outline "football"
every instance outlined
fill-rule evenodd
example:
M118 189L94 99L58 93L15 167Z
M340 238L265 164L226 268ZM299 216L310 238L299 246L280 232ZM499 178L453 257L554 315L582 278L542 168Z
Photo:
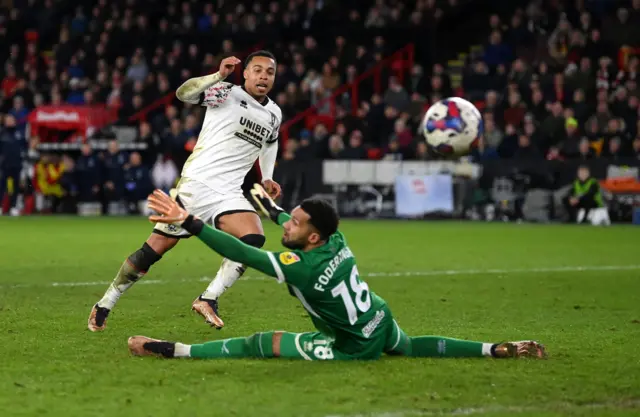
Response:
M482 117L478 109L470 102L458 97L451 97L439 101L432 105L425 114L422 124L423 134L429 146L436 154L447 157L465 155L471 152L473 148L478 146L480 138L483 132L483 126Z

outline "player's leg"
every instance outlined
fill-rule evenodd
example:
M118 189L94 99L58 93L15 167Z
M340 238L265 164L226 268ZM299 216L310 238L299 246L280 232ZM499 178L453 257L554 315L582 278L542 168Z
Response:
M105 330L107 317L123 293L148 272L152 265L158 262L164 254L177 245L179 239L191 236L186 231L173 225L159 223L154 226L153 232L142 246L142 247L133 253L123 262L114 279L102 298L93 307L88 320L88 327L92 332ZM182 196L177 200L184 206L191 206L192 200L189 196ZM198 210L189 208L194 211Z
M219 213L214 216L214 223L215 227L238 238L248 245L260 248L264 245L265 241L264 233L260 219L248 201L242 196L227 199L219 210ZM243 264L226 259L224 259L215 277L206 289L192 304L192 308L204 317L206 322L219 329L224 326L224 322L218 315L218 298L240 278L247 269Z
M483 357L503 358L528 356L541 358L546 356L545 347L534 341L526 341L495 343L478 342L438 336L421 336L409 337L398 325L394 319L384 352L391 355L400 355L412 357L446 357L450 358Z
M102 331L106 326L106 320L110 312L115 306L121 295L148 272L152 265L159 261L165 253L172 249L179 242L178 238L161 235L153 232L142 247L128 256L119 269L113 281L108 288L104 295L94 306L89 317L88 326L89 330L94 331Z
M137 356L158 356L168 358L188 358L211 359L234 358L270 358L275 356L274 351L274 335L282 332L264 332L245 337L232 338L199 344L190 345L153 339L143 336L136 336L129 338L128 345L130 352Z
M234 358L268 358L279 357L291 359L320 360L344 360L353 358L333 349L330 341L320 333L316 332L302 333L291 333L280 331L256 333L248 337L232 338L191 345L154 339L143 336L136 336L129 338L128 345L130 352L136 356L158 356L168 358L184 358L211 359Z

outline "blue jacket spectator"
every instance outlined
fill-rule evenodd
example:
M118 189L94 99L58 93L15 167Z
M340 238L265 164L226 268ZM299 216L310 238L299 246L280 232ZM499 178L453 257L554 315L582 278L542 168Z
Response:
M101 181L101 162L97 156L92 153L91 145L87 144L84 144L81 150L81 155L78 159L75 166L75 171L77 176L77 180L79 195L78 194L79 200L84 202L97 201L99 196Z
M150 172L148 168L142 164L142 160L141 155L137 152L133 152L130 156L129 163L124 172L125 184L124 196L131 213L138 213L138 203L146 199L148 195L152 192L154 187L150 176Z
M11 178L15 187L18 187L20 180L20 176L22 169L23 155L26 150L26 143L24 134L16 125L16 120L14 116L9 114L5 116L5 124L4 128L0 134L0 212L8 179ZM15 209L18 194L14 189L10 201L10 207Z
M25 126L26 128L27 118L29 111L25 106L24 99L20 96L16 96L13 101L13 107L9 110L9 114L15 118L16 125L19 130L24 134Z
M106 153L104 163L105 172L105 193L108 201L118 201L122 199L123 195L125 178L123 168L127 161L126 155L119 150L118 142L115 139L109 142L107 155Z
M499 31L495 31L490 34L489 44L485 47L484 60L487 65L494 68L500 65L510 63L513 58L512 50L508 45L502 42L502 36Z

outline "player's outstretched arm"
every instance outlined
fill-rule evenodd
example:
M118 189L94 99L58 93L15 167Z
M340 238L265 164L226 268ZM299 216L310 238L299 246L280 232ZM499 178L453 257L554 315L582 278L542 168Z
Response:
M196 104L201 103L201 95L210 87L225 79L225 78L232 73L236 65L240 63L239 59L235 57L230 57L222 60L219 72L205 76L192 78L184 82L176 91L176 97L180 100L187 103Z
M273 277L278 277L270 257L270 253L245 244L233 236L210 227L201 220L189 214L165 193L160 190L155 190L153 194L148 197L149 208L160 214L149 217L150 221L178 225L193 235L198 237L205 244L224 257L251 267Z
M282 225L292 217L278 206L260 184L254 184L254 185L250 192L254 201L263 214L268 217L274 222L279 225Z

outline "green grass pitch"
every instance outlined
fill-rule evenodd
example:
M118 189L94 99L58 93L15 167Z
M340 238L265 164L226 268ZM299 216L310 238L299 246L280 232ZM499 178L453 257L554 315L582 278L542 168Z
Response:
M377 362L328 363L279 360L172 361L128 356L126 337L139 334L191 343L245 335L267 330L309 331L311 324L299 303L276 283L251 270L220 301L226 329L215 332L189 310L192 300L203 290L219 266L219 257L194 238L182 243L121 299L104 333L90 333L85 326L90 308L101 296L125 257L139 247L150 231L150 224L141 218L0 218L0 416L12 416L217 416L392 417L446 415L518 416L605 415L640 415L640 227L622 226L603 229L594 227L381 221L344 221L342 228L358 261L360 271L373 290L387 300L401 326L410 334L434 334L484 341L538 339L549 347L549 360L478 360L385 358ZM268 248L279 248L279 231L275 226L267 225Z

